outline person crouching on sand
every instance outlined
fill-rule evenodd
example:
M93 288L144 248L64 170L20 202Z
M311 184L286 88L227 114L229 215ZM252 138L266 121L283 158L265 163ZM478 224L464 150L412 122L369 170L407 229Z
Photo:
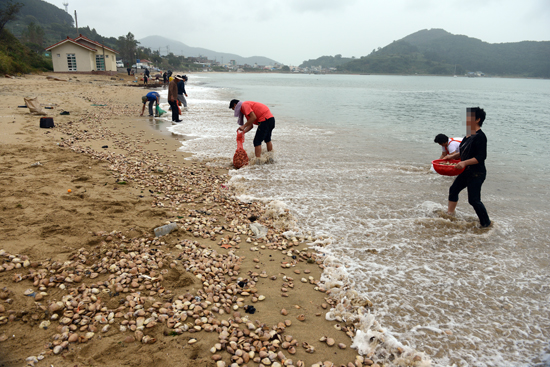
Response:
M254 124L258 126L253 142L255 149L256 162L259 163L261 155L261 148L262 142L265 142L267 147L267 151L270 152L274 149L271 140L272 131L275 126L275 119L267 106L258 102L248 101L241 102L238 100L234 99L230 101L229 108L235 111L233 116L238 117L238 123L240 126L237 131L242 131L246 133L252 129ZM243 125L244 116L246 116L247 120ZM272 163L272 159L268 160Z
M465 169L455 180L449 189L448 214L454 215L459 198L459 194L464 188L468 188L468 202L474 209L480 221L481 228L485 228L490 227L491 223L485 207L481 200L481 187L486 177L486 171L485 162L487 154L487 138L481 128L486 116L485 111L478 107L467 109L467 135L460 144L459 152L446 156L445 159L454 159L460 156L461 161L456 166L457 169Z
M146 103L149 101L149 107L148 105L149 112L149 116L157 115L153 110L153 106L154 102L156 104L155 109L159 104L160 97L159 93L155 92L150 92L146 94L148 95L143 96L142 99L143 106L142 109L140 116L144 116L143 115L145 108Z

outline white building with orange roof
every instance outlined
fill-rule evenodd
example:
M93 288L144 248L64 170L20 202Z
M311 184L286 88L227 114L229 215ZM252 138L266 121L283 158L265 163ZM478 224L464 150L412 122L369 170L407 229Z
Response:
M116 56L119 52L81 35L73 40L69 37L45 49L51 52L54 72L71 73L93 73L114 75L117 71Z

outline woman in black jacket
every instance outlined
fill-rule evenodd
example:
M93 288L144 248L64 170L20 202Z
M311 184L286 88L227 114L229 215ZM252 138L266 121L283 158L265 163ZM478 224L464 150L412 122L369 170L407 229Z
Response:
M456 169L465 169L454 181L449 190L448 214L453 216L458 202L459 194L464 188L468 188L468 202L474 209L479 219L482 228L489 227L491 223L485 207L481 200L481 187L486 177L486 172L485 161L487 154L487 138L481 128L486 116L485 111L478 107L467 109L467 135L460 144L459 153L455 153L455 155L460 155L461 162L456 165ZM453 159L453 155L449 155L444 159Z

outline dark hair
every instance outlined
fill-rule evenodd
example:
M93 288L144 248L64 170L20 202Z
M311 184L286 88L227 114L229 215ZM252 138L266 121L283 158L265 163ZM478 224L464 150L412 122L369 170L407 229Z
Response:
M238 101L240 100L235 99L234 99L230 101L229 108L231 109L240 102Z
M444 134L439 134L435 136L434 142L438 144L443 144L447 143L449 138Z
M475 116L475 120L479 119L479 121L478 125L481 127L486 117L486 113L485 112L482 108L478 107L474 107L472 108L467 108L467 113L473 113Z

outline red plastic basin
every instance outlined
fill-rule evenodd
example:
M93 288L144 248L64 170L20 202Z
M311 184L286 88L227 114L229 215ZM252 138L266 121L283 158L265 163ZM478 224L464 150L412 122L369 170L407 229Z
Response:
M432 161L433 166L435 171L440 174L442 175L451 176L456 176L460 174L464 171L464 168L459 170L454 167L456 166L444 164L441 163L453 163L455 164L460 162L460 160L450 160L438 159Z

